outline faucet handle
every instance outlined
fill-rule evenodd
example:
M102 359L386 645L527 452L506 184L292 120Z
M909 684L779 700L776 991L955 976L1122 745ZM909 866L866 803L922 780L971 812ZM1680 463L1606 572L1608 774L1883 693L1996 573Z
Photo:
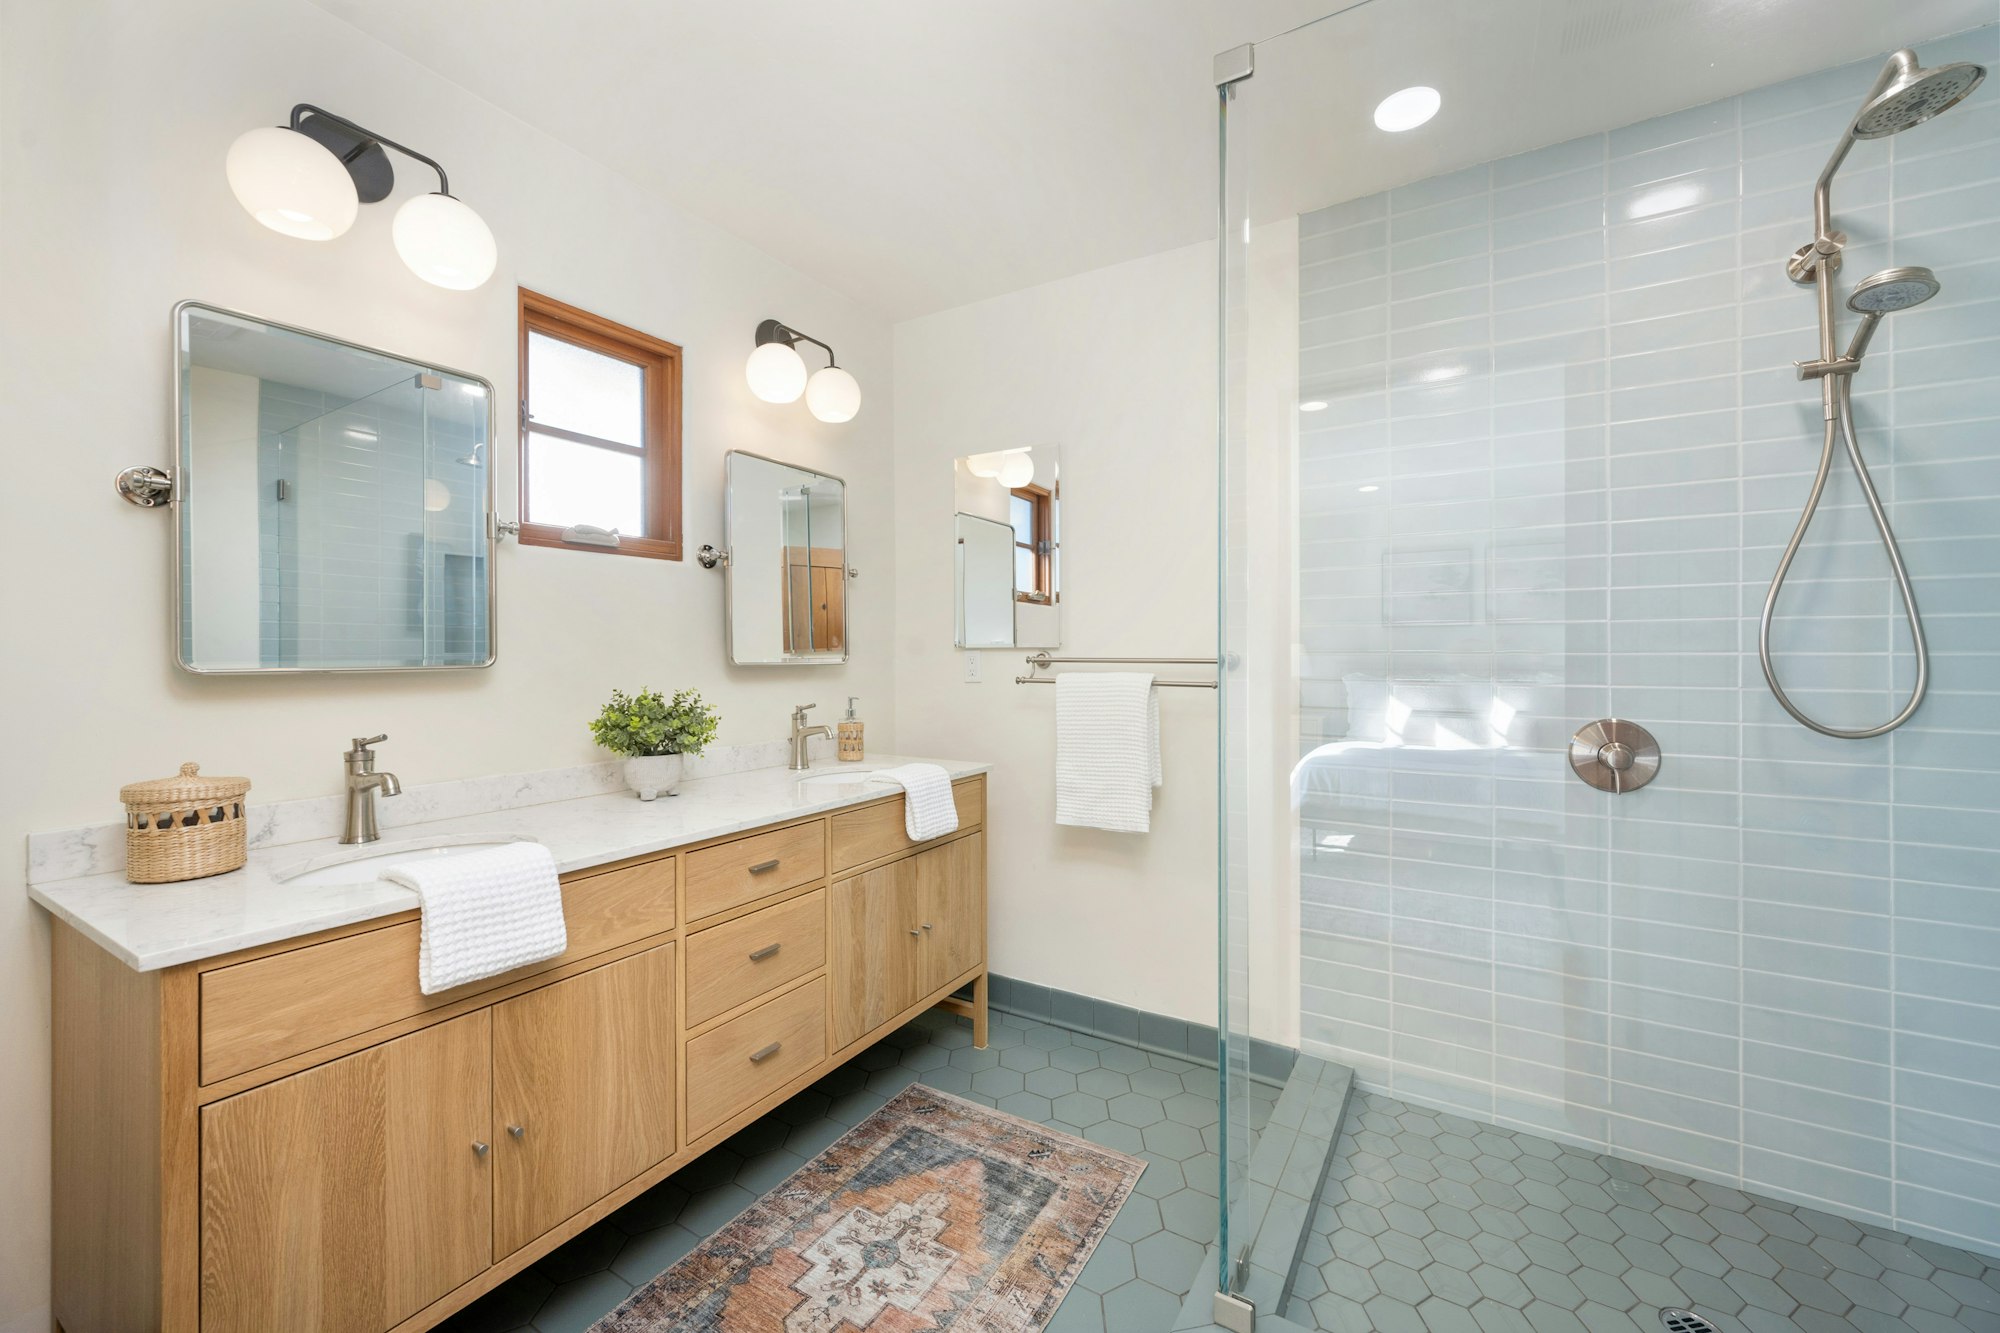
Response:
M357 752L365 751L374 745L384 742L388 739L387 733L365 738L352 738L352 749Z
M809 710L817 707L816 703L809 703L795 706L794 713L794 719L802 722Z

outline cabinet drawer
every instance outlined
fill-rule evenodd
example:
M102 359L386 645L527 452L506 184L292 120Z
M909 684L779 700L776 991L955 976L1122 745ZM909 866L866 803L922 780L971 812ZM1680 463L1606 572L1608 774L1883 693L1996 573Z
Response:
M891 800L831 816L833 857L834 873L923 845L910 840L905 833L905 800L900 795ZM961 830L983 822L984 775L959 780L953 784L953 796Z
M767 1003L686 1044L685 1053L685 1086L687 1091L688 1141L694 1141L740 1111L818 1066L825 1059L827 983L823 977Z
M823 889L688 936L687 946L686 1021L690 1028L822 967L826 956L826 893Z
M422 994L417 976L421 921L412 920L207 971L201 975L201 1080L209 1083L452 1003L544 970L672 929L675 921L675 857L567 880L562 887L569 948L560 956L433 995Z
M824 877L825 869L824 829L818 820L687 853L686 887L688 920L697 920Z

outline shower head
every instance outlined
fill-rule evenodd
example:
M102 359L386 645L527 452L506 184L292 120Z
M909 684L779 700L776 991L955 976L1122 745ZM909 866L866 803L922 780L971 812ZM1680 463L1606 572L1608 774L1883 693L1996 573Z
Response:
M1887 80L1880 91L1863 105L1853 122L1852 133L1858 139L1874 139L1886 137L1925 122L1960 102L1978 86L1987 73L1982 66L1964 61L1925 70L1918 66L1914 53L1904 49L1891 57Z
M1927 268L1911 266L1887 269L1860 281L1848 299L1848 308L1856 313L1878 316L1919 305L1938 294L1942 286L1933 272Z
M1866 351L1879 324L1887 314L1917 306L1937 295L1942 285L1929 268L1907 266L1883 270L1860 281L1847 300L1848 309L1864 316L1849 346L1846 360L1857 363Z

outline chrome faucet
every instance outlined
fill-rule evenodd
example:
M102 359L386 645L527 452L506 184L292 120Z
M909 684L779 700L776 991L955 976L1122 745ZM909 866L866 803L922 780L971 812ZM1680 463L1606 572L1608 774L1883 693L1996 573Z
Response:
M388 739L386 734L365 738L352 738L352 748L343 755L346 771L346 815L345 830L340 840L342 844L364 844L379 840L376 807L376 792L392 797L400 794L400 783L395 774L375 771L376 757L371 747Z
M795 706L792 714L790 742L791 746L791 771L802 771L809 768L808 741L813 736L831 737L833 733L826 725L805 726L806 713L817 704Z

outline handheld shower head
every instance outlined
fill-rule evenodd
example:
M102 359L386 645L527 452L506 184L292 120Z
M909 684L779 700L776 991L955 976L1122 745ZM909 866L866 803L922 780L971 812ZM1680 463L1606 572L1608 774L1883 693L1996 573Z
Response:
M1849 310L1864 315L1847 352L1848 361L1858 361L1865 352L1879 323L1887 314L1919 305L1938 294L1942 285L1933 272L1925 267L1909 266L1883 270L1859 282L1847 300Z
M1937 295L1941 288L1941 283L1930 269L1916 266L1886 269L1860 281L1848 299L1848 309L1866 315L1881 315L1919 305Z
M1918 66L1914 53L1904 50L1891 57L1892 73L1882 90L1865 103L1854 119L1852 133L1858 139L1884 138L1924 122L1959 103L1979 85L1987 73L1983 66L1966 62L1953 63L1926 70Z

